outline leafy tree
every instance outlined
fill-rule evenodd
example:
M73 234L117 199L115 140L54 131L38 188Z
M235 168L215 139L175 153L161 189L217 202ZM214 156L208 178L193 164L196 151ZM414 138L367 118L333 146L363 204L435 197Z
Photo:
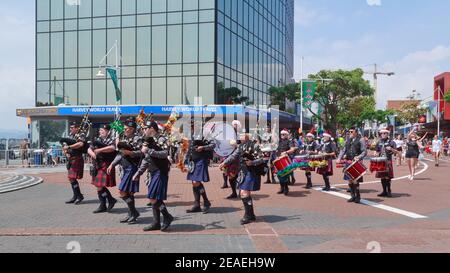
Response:
M414 124L418 122L420 116L425 115L427 111L426 109L420 107L420 103L417 101L418 97L415 93L415 91L414 90L412 95L408 96L409 101L405 102L401 107L401 109L399 112L398 117L401 122L405 124Z
M354 98L347 98L347 107L338 113L337 120L339 124L347 128L354 125L362 128L364 121L368 120L372 120L375 114L375 101L373 97L366 97L361 96Z
M335 71L323 70L314 75L310 75L309 78L317 80L318 85L316 93L313 100L318 103L323 110L322 116L310 109L309 110L315 117L323 122L325 129L335 132L338 128L338 123L343 123L339 126L346 126L361 124L361 121L367 113L374 110L366 97L373 98L374 91L369 82L363 78L364 72L360 69L350 70L352 71L339 70ZM331 79L331 82L323 82L322 79ZM362 105L358 105L361 101L365 103Z
M449 87L449 91L446 95L445 93L444 100L445 102L450 103L450 89Z

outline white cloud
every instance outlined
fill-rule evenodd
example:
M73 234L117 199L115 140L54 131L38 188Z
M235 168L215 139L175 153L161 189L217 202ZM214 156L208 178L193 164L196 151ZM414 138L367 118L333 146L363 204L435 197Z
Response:
M382 4L381 0L367 0L367 4L370 6L381 6Z
M299 26L304 27L308 27L318 23L323 23L331 21L332 18L331 15L323 10L318 10L304 4L299 4L301 3L297 2L295 4L295 23Z
M440 45L430 49L407 53L396 60L383 63L379 63L378 70L385 72L395 72L395 76L391 77L380 76L378 82L378 94L379 106L384 107L388 99L403 99L410 95L413 89L421 93L423 99L432 95L434 77L439 74L450 70L450 46L446 46ZM296 51L297 55L295 62L295 79L300 80L300 56L302 52L307 52L311 54L305 56L304 69L304 77L310 74L315 73L323 69L352 69L361 67L368 72L374 71L374 68L365 64L376 62L380 57L385 56L383 45L378 43L376 37L368 34L354 41L346 40L327 41L326 39L318 39L312 42L314 44L303 45ZM372 82L373 76L368 74L364 77Z
M391 78L384 78L378 82L380 82L380 96L392 99L401 99L412 93L412 90L416 90L421 93L423 99L433 95L433 89L434 77L440 73L449 71L450 55L450 46L444 46L440 45L426 51L419 51L408 54L398 61L385 63L381 68L387 71L393 71L397 74Z

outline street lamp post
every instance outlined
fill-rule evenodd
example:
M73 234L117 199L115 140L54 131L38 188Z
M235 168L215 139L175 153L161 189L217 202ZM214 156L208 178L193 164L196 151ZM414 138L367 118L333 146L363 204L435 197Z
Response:
M107 64L106 60L113 50L115 50L115 64L114 68L117 74L117 78L119 78L118 73L120 68L119 65L119 54L118 41L116 40L114 44L109 50L104 57L100 60L99 65L99 70L96 76L97 77L102 78L106 76L106 75L107 74L103 73L103 69L113 68ZM115 118L116 120L119 116L119 101L117 99L116 103Z
M103 73L102 69L106 68L110 68L110 66L108 66L106 62L103 66L103 64L106 60L106 59L115 48L115 65L114 67L117 72L119 71L119 60L118 45L118 41L116 40L114 44L111 48L101 60L99 63L99 70L96 76L97 77L103 77L107 76Z
M440 108L441 104L441 96L442 90L440 86L439 85L437 89L438 93L438 97L437 110L437 134L439 138L441 135L441 127L440 129L441 122L440 124L441 116Z
M303 114L304 108L304 82L307 81L318 81L316 80L311 80L307 79L305 80L303 76L304 66L304 58L302 55L301 60L301 72L300 91L300 103L301 107L300 116L300 129L302 133L303 131L303 125L304 125L303 121L304 113ZM322 82L322 84L325 84L325 82L331 82L334 80L332 79L325 79L319 75L318 76Z
M304 58L302 55L301 60L301 84L300 82L301 88L301 95L300 93L301 98L300 105L301 105L300 118L300 132L303 133L303 113L304 109L303 100L303 68Z

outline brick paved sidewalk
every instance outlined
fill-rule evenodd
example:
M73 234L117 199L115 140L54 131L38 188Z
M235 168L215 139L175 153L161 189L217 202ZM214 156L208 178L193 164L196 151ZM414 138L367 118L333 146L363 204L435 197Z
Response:
M378 241L383 252L450 252L450 205L448 176L450 163L445 162L437 169L432 162L424 161L428 166L422 166L423 172L413 184L404 178L393 183L394 199L377 198L381 186L371 173L365 179L368 183L362 185L362 197L372 202L397 209L424 215L427 219L414 219L397 213L367 205L348 204L344 198L319 191L304 189L305 181L303 172L296 172L297 184L291 187L291 196L276 195L278 184L263 185L262 191L254 195L258 222L244 227L238 223L243 214L241 201L225 200L231 190L221 190L222 180L221 173L216 169L211 170L212 182L205 185L213 206L210 214L188 215L184 211L192 205L192 189L182 173L177 170L171 171L168 205L176 220L168 233L143 233L142 228L152 222L151 211L145 207L147 189L142 181L137 205L142 215L137 225L123 225L118 222L126 212L126 206L120 201L112 213L97 215L91 213L99 205L94 187L90 185L88 172L80 183L87 200L80 206L65 205L64 201L72 196L65 173L37 174L45 180L43 184L24 190L0 195L0 252L70 252L65 248L70 241L79 241L82 252L242 252L369 252L367 246L370 241ZM332 182L335 186L344 184L340 171L336 170ZM406 176L408 172L406 165L396 169L396 177ZM323 184L320 176L314 174L313 181L316 187Z

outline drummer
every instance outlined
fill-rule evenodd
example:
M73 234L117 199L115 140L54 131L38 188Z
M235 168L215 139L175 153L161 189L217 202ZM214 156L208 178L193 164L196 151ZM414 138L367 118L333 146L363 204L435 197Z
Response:
M323 155L328 162L328 166L327 166L323 168L318 168L317 171L318 174L322 175L324 180L325 186L322 191L330 191L331 189L330 183L329 176L333 176L333 164L332 160L336 157L337 149L337 148L336 144L332 140L332 136L328 133L324 133L323 136L323 141L321 146L318 151L320 155Z
M387 162L387 167L386 171L378 171L376 174L376 178L381 178L381 183L383 188L383 192L377 196L382 197L392 197L391 188L391 182L394 177L393 162L393 155L398 153L396 145L394 141L389 138L390 131L386 129L382 129L384 130L380 130L380 139L377 144L376 147L377 156L381 157L386 158Z
M278 158L285 156L288 156L295 153L297 147L294 142L292 142L289 138L289 133L286 129L281 131L281 136L276 154ZM287 196L289 192L289 181L291 176L282 177L278 176L280 183L280 190L277 194L283 194Z
M303 146L303 151L302 153L306 155L313 155L317 153L316 151L319 150L319 146L317 142L315 141L315 137L313 133L308 133L306 136L306 140ZM312 175L311 171L315 171L313 169L307 168L305 171L305 175L307 179L306 189L310 189L313 187L312 180Z
M353 162L362 161L367 154L367 147L366 143L362 137L358 133L356 127L352 127L349 131L349 137L346 142L344 147L341 152L338 158L338 163L344 161L346 168L353 164L348 161ZM344 180L349 181L349 186L351 193L351 198L347 201L350 202L360 203L361 199L359 187L359 184L363 182L363 176L357 180L351 179L348 175L344 175Z

